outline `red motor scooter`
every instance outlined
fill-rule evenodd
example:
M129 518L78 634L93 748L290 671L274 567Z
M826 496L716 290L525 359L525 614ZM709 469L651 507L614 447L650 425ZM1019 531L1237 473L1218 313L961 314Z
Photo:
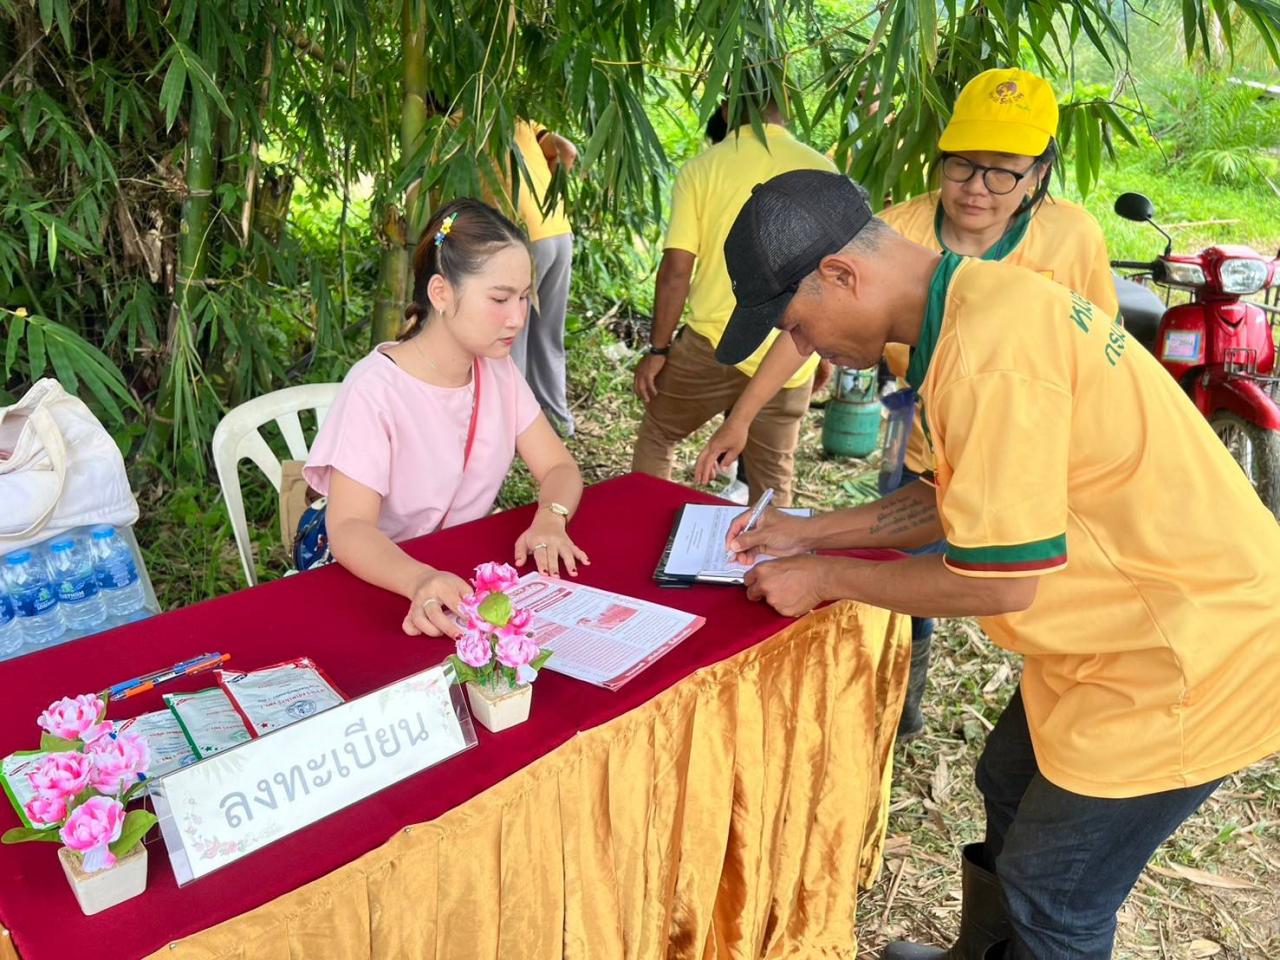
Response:
M1134 271L1165 287L1191 290L1192 302L1170 306L1141 284L1117 276L1117 289L1124 326L1180 383L1245 472L1269 509L1280 519L1280 380L1271 322L1264 307L1241 299L1280 283L1280 257L1271 260L1242 245L1211 246L1194 255L1173 255L1171 237L1153 221L1155 210L1147 196L1125 192L1114 202L1115 213L1131 221L1148 223L1168 240L1163 255L1150 262L1112 261L1113 269Z

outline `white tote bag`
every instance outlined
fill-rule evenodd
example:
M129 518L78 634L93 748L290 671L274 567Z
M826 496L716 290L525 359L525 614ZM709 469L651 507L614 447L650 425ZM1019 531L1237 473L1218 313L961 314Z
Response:
M81 400L67 393L56 379L42 379L35 383L16 405L0 408L0 554L23 548L79 526L103 523L119 527L131 526L139 516L138 505L131 491L120 450L109 434Z

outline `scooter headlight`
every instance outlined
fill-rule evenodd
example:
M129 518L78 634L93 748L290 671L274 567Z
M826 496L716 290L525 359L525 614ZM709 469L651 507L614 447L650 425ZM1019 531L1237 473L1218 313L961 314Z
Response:
M1164 272L1163 281L1177 286L1197 287L1205 284L1205 275L1203 270L1199 265L1165 260L1162 264Z
M1259 260L1240 258L1234 258L1222 261L1219 272L1224 293L1240 294L1245 295L1254 293L1262 289L1266 281L1267 273L1267 265Z

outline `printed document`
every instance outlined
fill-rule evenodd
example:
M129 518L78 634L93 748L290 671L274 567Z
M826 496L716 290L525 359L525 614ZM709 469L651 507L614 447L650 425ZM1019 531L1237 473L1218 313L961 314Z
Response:
M514 604L532 612L532 630L538 645L554 652L544 668L608 689L617 689L702 626L706 619L668 607L533 573L525 576L509 594Z

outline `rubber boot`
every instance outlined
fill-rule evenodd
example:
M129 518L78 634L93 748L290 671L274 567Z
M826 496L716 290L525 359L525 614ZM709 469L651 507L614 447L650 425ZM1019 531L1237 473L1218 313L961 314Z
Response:
M897 741L906 741L919 735L924 730L924 719L921 706L926 685L930 660L933 625L933 620L912 618L912 648L908 686L896 735Z
M1013 934L1004 908L999 883L995 874L984 868L983 844L968 844L962 851L962 911L959 935L955 943L949 948L901 942L890 944L881 955L883 960L995 960L1003 954L1003 943ZM1000 949L993 954L987 952L997 945Z

